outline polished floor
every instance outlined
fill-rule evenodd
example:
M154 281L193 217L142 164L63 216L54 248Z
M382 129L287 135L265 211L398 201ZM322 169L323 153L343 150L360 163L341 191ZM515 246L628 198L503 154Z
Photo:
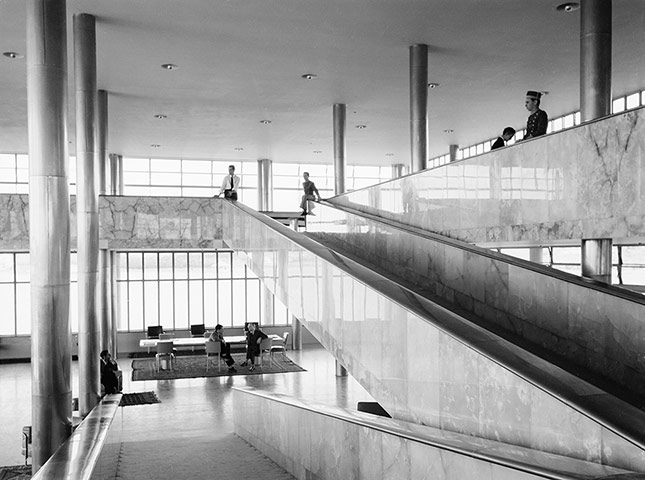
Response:
M242 478L286 479L291 477L250 446L233 434L231 386L248 386L293 395L311 402L335 405L355 410L358 401L372 401L372 397L351 377L336 378L334 358L320 347L288 352L289 356L307 371L294 373L155 381L131 381L131 359L120 359L119 364L124 373L124 392L156 391L161 404L127 407L122 409L123 435L124 441L118 475L121 480L140 478L172 479L185 478ZM8 364L0 366L0 465L15 465L23 462L20 452L21 426L30 424L30 364ZM77 365L73 362L74 393L78 390L76 377Z

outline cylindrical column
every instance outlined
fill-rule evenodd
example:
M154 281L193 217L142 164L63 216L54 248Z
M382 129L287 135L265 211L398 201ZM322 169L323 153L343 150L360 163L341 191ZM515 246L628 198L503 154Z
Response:
M257 161L258 163L258 187L257 191L258 197L258 211L273 211L273 206L272 202L273 198L272 165L272 161L268 159L261 159Z
M581 260L582 276L590 278L607 283L611 283L612 253L612 239L582 239L582 245Z
M345 193L345 177L346 155L346 104L334 104L333 109L333 130L334 152L334 164L335 180L334 184L335 188L334 192L336 196Z
M292 348L295 350L302 350L302 325L300 321L296 317L292 315L291 318L293 335Z
M114 251L110 251L111 284L110 292L111 296L111 307L110 305L111 314L110 318L111 338L110 342L111 348L111 352L114 357L118 357L118 345L117 340L118 326L120 323L121 299L119 285L117 282L120 269L120 265L121 255Z
M427 105L428 73L428 46L424 44L416 44L409 47L410 69L410 124L411 146L411 172L419 171L426 168L427 158L427 132L428 126Z
M85 417L100 400L100 366L99 353L100 329L97 300L100 296L98 277L99 240L98 227L98 175L97 124L96 51L95 18L87 14L75 14L73 18L76 96L77 203L77 254L78 276L78 331L79 399L79 413Z
M98 180L99 184L98 191L98 195L105 195L109 191L108 187L108 183L110 179L109 170L109 160L107 140L108 138L108 93L104 90L99 90L97 94L97 122L96 149L98 153Z
M543 248L541 247L530 247L529 250L529 259L531 262L538 263L543 263Z
M29 158L29 199L31 320L32 424L33 431L32 470L34 474L70 434L72 429L71 390L71 333L69 319L70 256L70 232L67 135L67 75L66 0L28 0L26 30Z
M459 146L455 144L451 144L449 147L449 162L453 162L457 161L457 155L459 148Z
M110 186L110 195L123 195L123 161L121 155L113 154L109 154Z
M99 315L100 333L101 333L99 345L100 350L106 349L113 354L112 335L111 303L111 258L110 251L106 249L99 249L99 256L100 293L99 304Z
M348 373L346 369L337 359L335 362L335 376L338 377L345 377L349 374Z
M102 248L99 253L99 282L100 288L99 309L100 340L99 345L101 350L106 349L113 353L111 329L111 281L110 252ZM105 195L110 191L111 169L107 143L108 135L108 92L104 90L99 90L97 96L97 133L98 169L99 195Z
M403 164L396 164L392 165L392 177L393 179L401 177L405 175L405 165Z
M581 0L580 19L580 99L581 121L587 121L611 114L612 41L612 0Z

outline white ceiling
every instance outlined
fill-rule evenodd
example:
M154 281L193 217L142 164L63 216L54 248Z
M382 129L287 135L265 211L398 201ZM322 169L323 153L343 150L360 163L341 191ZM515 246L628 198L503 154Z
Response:
M68 43L70 59L70 92L73 92L72 13L82 12L97 15L98 87L109 92L109 151L126 155L241 160L269 158L276 162L332 162L332 104L348 104L348 163L371 164L409 163L408 46L415 43L429 44L429 80L441 86L429 91L429 157L446 153L451 142L464 146L495 136L507 125L521 127L525 124L524 94L527 89L549 91L542 107L553 117L577 110L579 102L579 12L562 13L555 10L559 0L79 0L68 0ZM616 96L645 88L645 2L638 0L613 0L613 89ZM25 59L12 60L0 56L0 152L27 151ZM25 52L25 0L0 0L0 51ZM70 136L73 140L73 99L70 95ZM179 70L163 71L160 64L177 63ZM317 73L317 80L304 81L301 74ZM167 114L168 120L155 120L154 114ZM353 127L358 123L369 126L362 131ZM271 126L258 123L261 119L271 119Z

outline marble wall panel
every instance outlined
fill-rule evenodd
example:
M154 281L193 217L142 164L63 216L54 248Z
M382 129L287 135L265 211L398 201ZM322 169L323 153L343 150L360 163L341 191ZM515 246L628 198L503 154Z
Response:
M596 478L627 473L626 471L510 445L437 430L400 421L380 418L335 407L308 404L294 398L248 389L234 389L234 431L298 479L343 480L403 479L426 480L470 479L483 480L524 480L542 478Z
M375 268L383 274L392 276L413 290L437 296L453 307L477 315L473 320L493 331L509 335L547 353L549 358L575 365L586 370L589 374L639 397L645 396L645 362L642 355L645 350L645 303L641 295L623 291L618 295L610 287L592 286L577 277L459 242L447 243L428 236L419 236L364 217L360 229L352 229L357 215L321 205L316 218L308 222L308 235ZM343 223L342 214L348 219ZM333 220L333 228L327 229ZM376 243L374 236L382 240ZM340 231L344 224L346 232Z
M221 200L212 198L142 197L109 196L100 196L99 236L104 245L111 249L192 248L214 248L221 245ZM29 238L28 195L14 194L0 194L0 250L29 250ZM76 196L70 196L70 224L72 249L76 249Z
M222 237L221 222L221 200L212 198L147 197L103 196L100 199L100 237L111 249L134 248L213 248Z
M332 198L332 202L473 243L497 243L523 241L532 243L590 238L645 238L645 192L645 128L645 109L641 108L601 119L531 141L501 149ZM379 206L368 201L374 189L379 191Z
M2 194L0 197L0 250L29 250L29 234L28 195L18 194Z
M588 438L572 436L570 426L564 422L548 423L553 410L558 409L561 416L575 422L588 421L587 417L569 403L562 402L506 366L466 344L460 335L447 334L443 327L448 321L444 310L434 310L430 303L369 270L300 235L283 232L282 227L263 217L257 217L244 206L225 204L223 208L224 241L234 249L245 253L250 269L268 285L280 285L276 292L280 300L293 311L302 310L301 322L395 418L520 445L538 445L546 451L558 454L559 442L549 443L553 437L568 439L567 452L586 459ZM632 461L636 453L626 447L611 459L615 466ZM290 251L290 255L257 255L265 246ZM318 300L334 306L334 317L315 305ZM480 344L493 337L482 331L470 341ZM594 422L596 429L592 434L597 444L605 428ZM330 288L329 278L340 279L339 288ZM278 267L267 261L288 260L289 264Z

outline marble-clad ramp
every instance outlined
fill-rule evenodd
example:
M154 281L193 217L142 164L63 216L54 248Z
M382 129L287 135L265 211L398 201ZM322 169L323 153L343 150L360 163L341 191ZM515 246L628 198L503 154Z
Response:
M308 235L422 295L465 317L470 321L522 347L608 391L639 408L645 407L645 363L642 356L645 351L645 299L643 295L576 276L387 220L341 207L320 204L317 217L308 220Z
M645 108L639 108L585 123L579 126L448 164L354 191L331 199L333 203L471 243L499 245L506 242L521 242L525 244L569 242L587 238L623 238L637 242L645 236Z
M245 257L248 265L296 316L304 321L308 329L396 419L635 471L645 470L645 417L642 412L593 385L538 357L383 276L243 206L226 202L223 207L223 236L226 243Z

